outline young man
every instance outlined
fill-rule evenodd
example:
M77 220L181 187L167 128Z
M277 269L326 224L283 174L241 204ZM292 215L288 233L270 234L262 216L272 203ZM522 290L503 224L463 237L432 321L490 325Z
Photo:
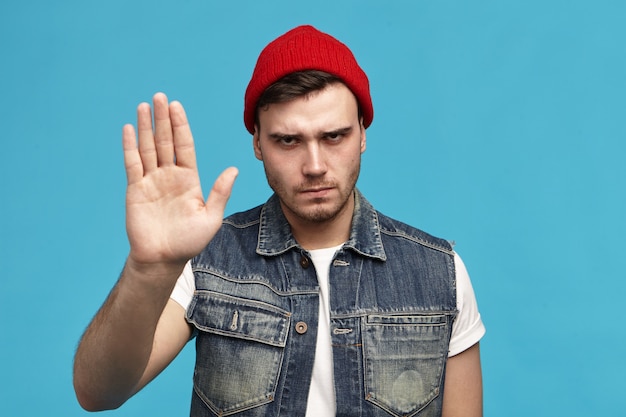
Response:
M197 354L191 416L233 415L238 416L482 416L482 384L478 342L484 332L469 279L462 263L448 243L376 212L355 187L373 113L367 77L345 45L310 26L300 26L277 38L262 51L245 95L244 124L253 137L254 154L263 163L268 181L275 194L262 206L222 219L237 171L230 167L219 176L205 202L200 188L191 133L182 106L157 93L153 99L154 129L149 105L138 106L137 145L133 126L124 126L123 139L127 177L127 229L130 251L122 276L83 336L76 354L74 382L79 403L88 410L116 408L144 386L171 362L193 335L196 339Z

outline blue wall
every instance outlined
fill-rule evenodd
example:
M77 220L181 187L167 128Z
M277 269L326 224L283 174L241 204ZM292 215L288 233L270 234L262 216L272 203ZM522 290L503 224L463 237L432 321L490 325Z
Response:
M619 1L459 1L453 0L272 2L250 1L71 1L3 2L0 6L0 133L2 162L0 166L0 350L1 354L0 416L82 416L71 386L72 355L80 335L114 283L128 251L124 225L124 175L120 140L122 123L134 122L135 106L161 90L186 105L197 142L204 191L225 166L238 165L240 174L228 211L238 211L264 201L269 193L242 122L243 93L258 53L267 42L299 23L311 23L348 43L371 79L375 110L359 186L379 210L453 241L469 268L488 332L482 343L486 416L618 416L626 409L623 390L625 340L621 318L626 283L621 246L626 232L625 163L626 149L626 3ZM154 383L110 416L182 416L188 412L194 348L191 344Z

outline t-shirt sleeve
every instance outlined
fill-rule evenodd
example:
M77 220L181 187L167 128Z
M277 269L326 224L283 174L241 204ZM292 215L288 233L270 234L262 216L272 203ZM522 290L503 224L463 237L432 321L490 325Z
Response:
M457 306L458 314L453 324L452 333L449 349L449 357L457 355L475 344L482 338L486 331L479 312L476 299L467 270L462 260L459 255L455 253L455 263L457 287Z
M195 289L195 281L190 261L185 266L182 273L178 279L170 297L172 299L180 305L186 310L191 302Z

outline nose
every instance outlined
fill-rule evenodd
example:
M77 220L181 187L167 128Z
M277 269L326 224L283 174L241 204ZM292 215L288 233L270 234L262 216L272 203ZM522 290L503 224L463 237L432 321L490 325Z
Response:
M323 176L327 171L326 159L322 148L318 142L311 142L306 147L302 169L305 176L314 177Z

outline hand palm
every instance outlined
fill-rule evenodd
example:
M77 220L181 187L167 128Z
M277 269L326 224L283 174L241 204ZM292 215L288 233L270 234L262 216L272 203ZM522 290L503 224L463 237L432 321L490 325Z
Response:
M131 258L137 263L184 263L203 249L220 227L223 214L237 172L233 167L223 172L216 181L206 203L201 188L195 158L192 135L182 106L175 101L168 106L166 97L161 93L154 96L155 126L152 130L152 119L149 106L144 104L138 106L138 119L139 147L136 141L134 129L128 124L124 129L124 151L128 183L126 204L127 214L127 231L131 248Z

